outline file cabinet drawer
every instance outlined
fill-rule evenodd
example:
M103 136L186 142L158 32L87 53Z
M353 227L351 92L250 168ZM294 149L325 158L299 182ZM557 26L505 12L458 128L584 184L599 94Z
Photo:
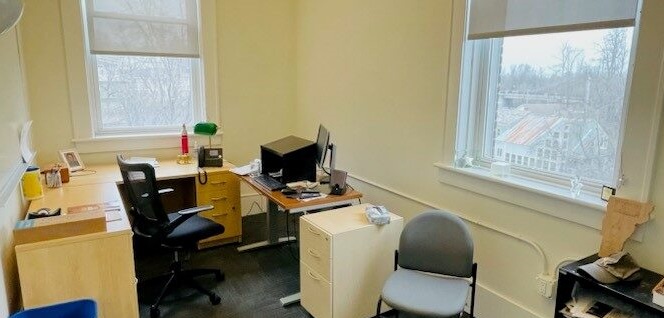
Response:
M321 275L328 281L332 281L331 277L330 262L330 249L331 239L328 234L317 227L305 221L300 223L301 227L299 232L300 234L300 254L301 260Z
M198 195L197 202L198 205L210 205L217 206L228 205L229 199L226 193L206 192L196 194Z
M201 212L199 215L224 226L225 230L222 234L203 240L203 242L212 241L222 238L232 237L241 235L241 219L240 214L235 207L231 207L226 205L216 206L213 210Z
M327 281L319 274L304 263L300 261L300 279L301 301L302 306L306 308L311 315L317 318L327 318L332 317L332 284Z
M231 185L232 182L239 182L236 176L230 173L219 172L221 173L207 173L207 182L204 184L197 183L197 192L211 192L226 191L227 187Z

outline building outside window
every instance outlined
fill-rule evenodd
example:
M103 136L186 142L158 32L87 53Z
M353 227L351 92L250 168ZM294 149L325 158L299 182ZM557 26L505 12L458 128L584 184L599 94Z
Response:
M512 164L512 175L540 181L548 186L569 187L570 180L579 176L584 184L584 191L598 193L602 185L619 186L622 179L621 155L627 115L633 57L636 19L640 2L636 0L603 2L587 1L580 5L575 1L536 2L515 0L468 0L466 27L461 62L454 156L454 162L462 162L464 157L472 157L476 167L488 168L494 161L507 161ZM497 154L510 153L509 157ZM575 15L567 14L574 9Z

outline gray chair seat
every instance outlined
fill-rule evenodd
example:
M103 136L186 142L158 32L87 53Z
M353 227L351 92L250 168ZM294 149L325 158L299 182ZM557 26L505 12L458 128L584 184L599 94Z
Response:
M470 282L461 278L435 276L422 272L400 268L391 274L384 286L382 293L383 301L391 307L400 311L404 311L420 315L438 317L459 317L459 313L463 310L468 293Z

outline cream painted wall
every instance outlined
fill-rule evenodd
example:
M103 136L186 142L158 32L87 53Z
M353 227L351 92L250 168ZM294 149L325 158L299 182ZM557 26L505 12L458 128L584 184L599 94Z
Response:
M222 124L224 128L224 151L230 161L242 164L260 156L259 145L269 142L292 133L295 121L295 77L296 1L292 0L269 1L261 0L240 1L234 0L217 1L217 43L219 51L219 77Z
M258 156L260 144L271 141L275 137L291 134L294 124L295 86L295 1L263 1L259 0L239 1L225 0L216 2L217 40L218 56L209 58L217 58L218 70L205 70L217 72L221 125L225 158L233 162L242 163ZM34 121L34 142L38 152L38 162L42 165L58 161L58 150L72 148L73 130L68 83L60 1L27 0L23 23L25 31L22 37L24 43L29 93ZM177 149L154 149L156 150L123 152L128 155L155 156L159 158L172 158L177 153ZM85 163L113 162L115 151L104 152L81 155Z
M16 221L25 215L26 204L22 198L20 186L16 187L5 203L0 201L0 317L6 317L12 312L19 308L20 296L17 268L14 249L13 229ZM0 36L0 84L0 116L13 116L19 122L29 121L29 114L24 91L24 77L22 73L21 56L16 28ZM5 140L0 143L0 147L9 147L15 140Z
M337 165L360 179L371 181L374 185L355 180L350 183L365 193L368 202L384 204L392 211L410 218L428 207L409 199L413 198L484 223L489 227L472 225L479 268L480 293L478 303L479 317L550 317L553 313L553 302L536 294L535 276L541 272L542 260L532 247L518 240L490 229L497 228L530 239L541 246L549 260L549 272L561 259L584 257L596 251L600 240L599 231L440 183L433 163L441 160L446 94L451 21L452 1L426 0L300 1L298 7L296 132L302 135L310 134L318 123L323 123L331 130L333 142L338 146ZM634 84L647 99L639 102L652 102L657 89L657 76L661 56L650 54L660 48L664 17L664 5L657 1L646 1L642 39L649 47L640 47ZM664 272L661 244L664 240L664 220L658 217L648 225L643 243L631 242L627 247L644 267ZM655 205L664 205L664 142L664 133L659 140L658 157L652 195Z

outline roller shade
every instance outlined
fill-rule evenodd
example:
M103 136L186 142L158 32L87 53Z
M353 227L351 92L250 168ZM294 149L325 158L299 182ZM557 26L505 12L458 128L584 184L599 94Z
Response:
M86 0L87 28L91 53L100 54L187 57L199 57L197 4L196 0Z
M481 39L522 35L586 30L591 29L633 26L636 15L638 0L471 0L470 5L468 25L468 39Z

